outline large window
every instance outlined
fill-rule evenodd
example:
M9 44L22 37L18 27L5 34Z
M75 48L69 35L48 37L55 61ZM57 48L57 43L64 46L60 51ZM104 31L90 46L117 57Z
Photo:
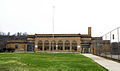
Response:
M42 42L43 41L39 40L38 45L38 50L42 50Z
M70 50L70 43L67 39L65 42L65 50Z
M63 44L62 40L59 40L58 43L58 50L63 50Z
M35 46L34 41L28 41L27 46L27 51L34 51L34 44Z
M51 43L51 50L56 50L56 42L53 40Z
M77 43L74 39L74 41L72 41L72 49L73 51L77 51Z
M49 50L49 41L47 39L44 43L44 50Z

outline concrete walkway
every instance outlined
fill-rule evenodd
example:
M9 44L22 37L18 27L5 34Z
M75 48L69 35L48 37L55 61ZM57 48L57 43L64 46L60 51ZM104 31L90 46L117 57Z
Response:
M81 54L90 58L102 66L110 71L120 71L120 63L110 60L97 56L90 54Z

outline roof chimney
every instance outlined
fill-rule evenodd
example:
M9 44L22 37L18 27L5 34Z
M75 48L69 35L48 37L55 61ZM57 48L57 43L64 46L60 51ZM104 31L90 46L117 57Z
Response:
M91 27L88 27L88 35L92 36L91 35Z

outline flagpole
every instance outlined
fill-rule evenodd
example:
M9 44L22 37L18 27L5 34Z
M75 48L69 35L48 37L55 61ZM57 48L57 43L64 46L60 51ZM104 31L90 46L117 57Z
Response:
M53 39L54 41L54 22L55 10L55 5L53 3L53 22L52 20L53 24ZM53 48L52 46L52 50L54 50L54 46L55 42L53 41L52 44Z
M55 6L53 6L53 39L54 37L54 22L55 10Z

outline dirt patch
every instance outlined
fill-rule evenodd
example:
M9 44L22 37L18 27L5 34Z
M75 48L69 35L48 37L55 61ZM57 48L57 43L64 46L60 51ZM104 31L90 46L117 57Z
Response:
M4 63L16 63L22 65L26 65L26 64L19 62L15 60L10 60Z

